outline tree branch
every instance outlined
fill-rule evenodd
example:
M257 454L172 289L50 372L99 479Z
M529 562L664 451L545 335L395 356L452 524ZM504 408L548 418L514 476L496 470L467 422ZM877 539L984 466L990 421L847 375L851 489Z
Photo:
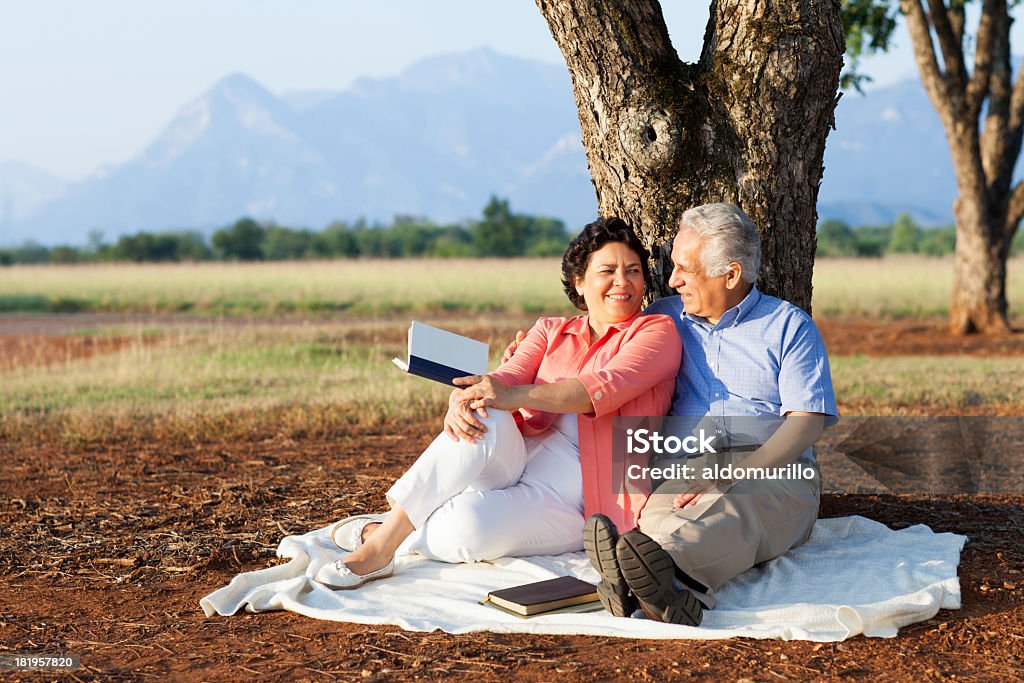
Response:
M954 3L949 9L950 24L954 33L956 42L962 47L963 43L965 24L965 17L964 4L958 3Z
M1017 76L1012 88L1009 109L1009 123L1011 134L1020 137L1022 126L1024 126L1024 69L1021 69Z
M976 38L975 59L974 70L971 76L966 89L966 106L968 115L972 120L976 120L980 113L981 106L988 92L995 50L998 37L994 15L996 2L992 0L984 0ZM963 31L963 6L959 6L960 36Z
M1013 189L1008 205L1008 209L1006 222L1004 226L1004 237L1007 241L1011 240L1021 220L1024 219L1024 182L1019 182Z
M670 41L659 2L655 0L630 0L626 2L610 2L606 0L586 0L578 2L564 3L557 0L535 0L542 15L547 19L554 38L568 60L574 56L573 48L583 43L591 50L613 56L616 60L649 67L663 61L678 64L679 58ZM598 22L604 30L599 38L590 30ZM576 59L584 59L585 55L576 54Z
M929 24L921 4L921 0L900 0L901 12L905 15L917 65L925 88L944 125L948 134L953 130L953 116L951 104L944 77L939 68L931 36Z
M958 41L947 9L944 0L928 0L929 16L937 38L943 57L947 87L954 89L957 94L963 94L965 87L966 73L962 44Z
M989 100L983 130L980 140L980 151L988 189L991 197L1006 197L1010 191L1013 170L1019 150L1019 137L1015 137L1010 123L1011 117L1012 88L1011 84L1010 23L1006 0L986 0L983 5L983 12L979 26L979 42L984 37L990 52L987 92L979 94L979 107L987 93Z

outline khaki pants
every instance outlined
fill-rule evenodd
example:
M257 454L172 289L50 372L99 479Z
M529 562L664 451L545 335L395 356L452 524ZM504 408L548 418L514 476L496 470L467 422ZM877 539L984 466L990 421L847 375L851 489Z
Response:
M714 590L753 566L777 557L806 541L817 518L820 498L820 476L817 466L800 459L799 464L812 467L814 471L813 479L754 479L737 481L722 492L716 489L703 494L695 506L683 510L672 507L675 496L693 482L682 479L667 480L654 491L641 514L638 528L659 543L671 555L677 566L694 579ZM705 466L741 461L748 453L722 454L695 457L686 462L699 474ZM715 600L708 595L695 591L708 607L713 607Z

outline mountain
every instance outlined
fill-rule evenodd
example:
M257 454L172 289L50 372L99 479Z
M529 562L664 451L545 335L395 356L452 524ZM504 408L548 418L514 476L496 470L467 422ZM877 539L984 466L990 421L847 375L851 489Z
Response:
M425 59L392 78L362 78L343 92L313 91L275 95L245 75L230 75L187 104L146 149L124 164L109 167L84 180L66 185L40 172L12 164L0 165L0 245L18 243L30 237L41 242L83 244L90 230L101 230L108 240L127 232L191 228L209 232L245 216L318 229L336 219L389 221L396 215L422 215L438 221L457 221L478 215L492 193L509 199L515 211L559 217L572 229L596 215L596 201L582 145L570 80L565 68L479 50ZM906 210L925 226L951 222L955 183L942 128L919 82L913 79L861 95L846 93L836 111L836 130L829 136L819 203L820 218L840 218L854 225L888 222Z
M343 93L291 93L279 98L245 75L230 75L183 108L149 147L131 160L68 187L62 195L38 207L31 215L13 223L0 242L15 243L30 235L44 243L83 242L88 230L101 229L108 239L130 231L195 228L208 232L246 215L287 225L320 228L335 219L391 220L396 214L421 215L440 221L456 221L478 215L492 193L509 198L517 211L552 214L575 226L596 214L596 202L586 169L568 72L560 67L504 56L483 48L474 52L436 57L419 62L392 79L361 79Z
M263 218L279 216L282 220L301 221L312 215L321 220L333 216L339 182L337 172L326 163L321 153L302 138L298 114L255 82L240 74L223 79L211 90L187 105L148 148L131 160L69 187L62 196L44 205L25 223L29 231L43 241L80 241L87 230L100 229L109 237L138 230L209 229L247 214Z
M842 96L836 111L836 129L828 138L824 162L825 172L820 191L818 211L821 219L838 218L854 225L890 222L901 212L909 212L922 225L947 224L953 222L952 203L956 195L955 178L941 123L919 80L912 79L862 95L847 92Z
M46 172L25 164L9 161L0 163L0 236L9 227L31 215L37 208L60 195L65 189L65 182Z

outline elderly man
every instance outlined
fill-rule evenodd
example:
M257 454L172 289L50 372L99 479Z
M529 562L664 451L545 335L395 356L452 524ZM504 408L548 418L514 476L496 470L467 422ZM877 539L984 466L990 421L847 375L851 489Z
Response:
M689 461L699 473L711 458L725 458L752 474L797 462L810 476L774 479L733 476L733 480L669 479L652 494L640 516L639 528L620 535L607 518L597 515L587 521L585 543L590 560L602 576L599 593L607 610L622 617L632 614L638 606L652 619L690 625L700 624L703 608L713 607L712 591L747 569L778 556L807 540L816 519L820 495L820 480L810 445L819 437L826 420L837 415L827 355L820 335L809 315L788 302L760 293L755 286L760 260L760 236L741 208L727 204L708 204L684 212L671 254L674 267L668 284L680 294L655 301L646 311L672 316L685 347L670 415L699 417L716 425L742 419L770 427L762 443L727 446Z

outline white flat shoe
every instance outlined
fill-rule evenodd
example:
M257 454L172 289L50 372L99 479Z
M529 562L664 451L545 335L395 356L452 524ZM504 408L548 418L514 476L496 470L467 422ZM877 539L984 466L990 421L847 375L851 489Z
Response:
M393 557L386 566L364 575L357 574L351 571L344 561L340 560L324 565L315 576L316 581L336 589L353 589L371 581L391 576L394 571L395 561Z
M387 517L387 513L377 513L352 516L344 519L334 525L331 529L330 535L333 541L340 549L351 552L362 545L362 536L366 525L374 523L382 523Z

